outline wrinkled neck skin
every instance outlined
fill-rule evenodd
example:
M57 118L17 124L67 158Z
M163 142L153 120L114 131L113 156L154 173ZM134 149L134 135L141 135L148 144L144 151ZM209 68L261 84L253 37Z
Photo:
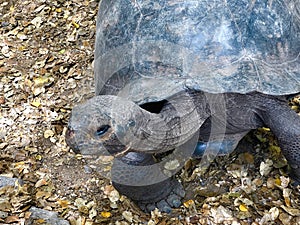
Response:
M169 98L167 103L165 104L160 113L157 114L149 112L136 105L138 107L134 110L135 114L135 126L128 132L126 134L123 140L130 149L137 152L154 153L165 152L174 149L174 148L183 144L193 137L193 136L199 129L202 124L201 121L204 121L208 117L209 113L207 107L205 96L194 92L181 92Z

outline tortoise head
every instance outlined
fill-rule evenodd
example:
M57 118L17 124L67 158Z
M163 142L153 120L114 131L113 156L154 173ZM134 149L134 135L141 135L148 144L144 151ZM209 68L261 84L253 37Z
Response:
M95 96L84 103L73 108L68 125L68 129L66 135L66 143L72 148L75 153L80 153L83 155L104 155L122 153L130 148L129 137L132 132L130 132L135 125L135 117L134 119L135 112L139 110L139 107L132 102L115 96L105 95Z
M133 102L117 96L107 95L102 95L96 96L84 103L73 108L69 122L68 130L66 136L66 140L69 145L75 152L84 155L103 155L112 154L115 156L121 156L129 152L159 153L171 150L189 140L200 127L201 121L192 99L188 94L185 93L174 97L174 99L170 99L168 104L164 105L162 110L158 113L149 112Z

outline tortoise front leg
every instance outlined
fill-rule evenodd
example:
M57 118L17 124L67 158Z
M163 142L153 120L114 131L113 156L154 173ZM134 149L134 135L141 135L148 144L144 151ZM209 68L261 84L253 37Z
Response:
M185 193L181 184L173 177L161 177L161 171L159 171L159 167L150 166L156 164L151 154L139 153L135 152L131 152L119 159L115 159L112 168L112 184L119 192L133 200L143 211L148 212L157 208L163 212L171 212L173 207L178 207L182 204L180 199L184 197Z

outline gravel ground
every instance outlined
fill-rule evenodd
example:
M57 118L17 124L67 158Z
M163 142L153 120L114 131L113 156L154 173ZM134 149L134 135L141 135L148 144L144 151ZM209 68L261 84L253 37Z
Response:
M69 115L73 106L93 95L93 56L95 33L95 23L98 1L78 0L71 1L59 0L55 1L37 0L30 1L2 0L0 4L0 102L1 106L0 117L0 174L7 183L0 188L0 224L61 224L48 221L47 215L56 215L72 225L109 224L231 224L239 225L287 224L300 224L300 196L299 188L291 186L291 181L287 174L287 166L281 155L276 141L268 129L261 129L248 136L245 141L248 152L240 151L225 157L218 157L205 174L197 166L197 160L187 162L185 167L178 176L187 192L184 204L169 215L154 211L149 215L143 213L128 199L115 191L108 180L90 170L81 158L73 153L66 144L64 136ZM44 214L44 218L32 217L34 208L43 209L52 214ZM295 97L289 104L299 113L300 98Z

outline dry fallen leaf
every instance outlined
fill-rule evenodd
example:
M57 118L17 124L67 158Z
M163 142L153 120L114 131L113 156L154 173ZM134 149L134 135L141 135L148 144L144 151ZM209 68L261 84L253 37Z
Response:
M47 185L48 184L47 180L43 178L44 179L40 179L37 183L36 181L35 187L37 188L40 187L44 185Z
M104 211L100 213L102 217L107 218L111 217L111 213L110 212L106 212Z
M247 206L243 204L239 204L241 205L239 207L240 211L245 212L249 211L248 210Z

